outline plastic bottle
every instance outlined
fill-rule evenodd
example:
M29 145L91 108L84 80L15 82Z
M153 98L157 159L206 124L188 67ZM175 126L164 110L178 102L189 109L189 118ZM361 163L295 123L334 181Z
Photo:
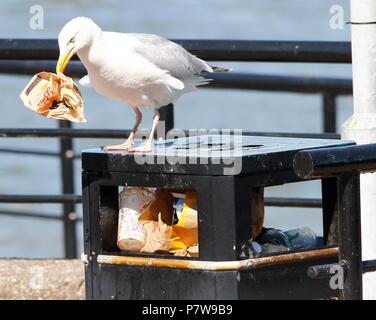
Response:
M259 243L263 245L263 253L268 253L267 250L270 253L279 251L284 247L289 251L301 250L305 249L309 249L317 246L317 237L311 228L307 227L302 227L284 231L279 230L271 228L264 231L262 233L257 239ZM279 246L278 250L274 250L270 251L269 247L273 247Z

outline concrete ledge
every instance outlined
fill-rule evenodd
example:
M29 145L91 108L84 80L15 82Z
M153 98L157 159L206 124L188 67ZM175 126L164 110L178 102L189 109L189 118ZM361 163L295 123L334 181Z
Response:
M80 300L85 298L84 291L84 264L79 260L65 260L61 259L52 260L48 259L44 260L8 259L0 259L0 300L10 299L25 300L23 299L42 300Z

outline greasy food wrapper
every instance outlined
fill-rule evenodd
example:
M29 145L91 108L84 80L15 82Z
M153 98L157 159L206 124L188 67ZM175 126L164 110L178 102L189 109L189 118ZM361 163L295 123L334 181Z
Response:
M155 199L149 203L149 205L144 208L139 218L139 222L143 224L143 229L146 236L144 246L141 250L141 252L153 253L162 251L167 252L171 249L171 227L173 216L172 204L173 200L172 196L168 190L157 190Z
M34 76L20 95L20 97L25 106L45 117L76 122L86 122L84 115L84 104L79 90L72 79L62 74L57 75L53 73L45 72L40 72Z
M152 253L158 252L162 251L167 252L171 249L171 237L170 239L171 232L171 227L163 222L161 216L160 212L158 216L158 221L148 220L142 222L144 223L143 227L146 233L145 245L141 250L141 252Z
M156 192L155 199L152 201L143 209L139 218L140 221L145 221L150 220L157 221L160 214L161 218L164 223L171 226L172 225L173 215L174 214L173 209L173 198L171 194L168 190L158 189Z

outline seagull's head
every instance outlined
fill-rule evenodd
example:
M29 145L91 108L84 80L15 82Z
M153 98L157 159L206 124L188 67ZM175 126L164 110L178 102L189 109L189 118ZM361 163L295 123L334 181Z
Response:
M60 53L56 68L56 73L64 73L66 67L72 56L81 50L90 47L94 39L101 31L101 30L91 19L83 17L77 17L68 22L61 30L58 37L58 41Z

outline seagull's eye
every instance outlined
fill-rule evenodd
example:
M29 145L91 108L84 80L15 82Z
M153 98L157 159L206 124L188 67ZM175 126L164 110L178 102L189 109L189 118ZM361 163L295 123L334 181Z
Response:
M69 43L75 43L75 37L72 37L69 41Z

